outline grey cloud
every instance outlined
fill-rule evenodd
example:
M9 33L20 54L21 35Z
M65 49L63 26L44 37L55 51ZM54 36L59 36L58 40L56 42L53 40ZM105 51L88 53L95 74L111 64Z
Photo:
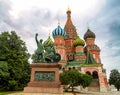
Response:
M7 0L2 1L4 0L0 0L0 16L1 20L6 21L6 22L10 19L9 12L11 8L10 4L11 3Z
M107 0L108 6L105 8L109 9L116 8L120 6L119 3L120 5L120 0L109 0L108 2Z
M11 28L11 25L13 25L12 20L13 20L11 14L10 16L11 5L12 5L10 1L8 0L0 0L0 27L1 25L0 31L7 31L7 29Z
M34 35L32 34L35 34L37 32L42 35L44 36L42 37L46 36L46 32L47 32L50 30L46 31L45 28L46 28L52 24L54 20L52 19L54 19L49 11L50 10L43 10L35 9L37 10L33 10L25 11L21 13L19 18L17 19L15 25L16 23L16 27L18 30L25 31L26 34L27 32L29 38L30 37ZM24 36L24 34L22 31L22 35Z
M12 10L11 6L12 6L9 0L5 0L3 1L4 0L0 1L0 26L1 26L0 30L1 32L6 31L8 31L15 30L17 33L26 43L30 52L34 52L30 50L33 50L35 47L36 46L28 47L31 46L30 43L33 44L35 44L35 41L31 41L29 40L34 40L35 33L39 33L39 37L43 39L47 38L49 31L49 30L48 27L53 26L53 23L58 20L56 16L56 15L53 14L51 12L49 9L40 9L34 8L30 10L24 11L23 10L20 14L19 12L19 17L17 19L13 19L15 18L11 16L9 12ZM57 15L57 16L61 16L59 15ZM46 30L47 28L48 30Z
M44 13L44 11L47 11L45 10L38 10L40 9L32 10L32 9L28 11L24 11L20 13L19 17L16 21L15 23L17 28L21 29L25 29L23 28L29 26L32 28L36 27L40 25L42 26L46 26L50 24L50 22L49 22L51 18L51 15L49 11L48 11Z
M111 9L109 18L108 19L109 24L108 25L110 37L110 39L107 44L107 46L111 48L111 52L114 52L111 56L114 58L118 56L120 56L119 52L120 54L120 47L119 49L120 45L120 39L119 41L120 35L120 10L119 12L120 8L120 7L118 3L120 3L120 0L118 2L118 0L115 2L116 1L111 1L109 7L109 9Z

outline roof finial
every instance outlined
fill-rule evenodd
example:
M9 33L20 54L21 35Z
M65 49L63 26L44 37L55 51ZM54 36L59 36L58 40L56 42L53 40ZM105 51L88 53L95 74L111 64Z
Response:
M87 23L87 29L90 29L88 22Z
M58 20L58 26L60 26L60 20Z
M49 31L48 37L50 37L50 28Z
M67 14L68 12L71 13L71 11L68 5Z

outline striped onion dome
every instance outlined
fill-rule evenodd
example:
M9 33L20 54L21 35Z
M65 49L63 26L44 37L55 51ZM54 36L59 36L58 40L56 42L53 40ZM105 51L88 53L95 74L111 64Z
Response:
M46 47L54 44L54 43L50 37L49 35L46 41L44 41L43 45Z
M85 41L83 40L78 36L77 37L74 41L74 43L73 41L74 47L80 46L84 46L85 45Z
M58 36L66 36L66 31L60 27L60 24L58 22L58 27L52 31L52 35L53 37Z

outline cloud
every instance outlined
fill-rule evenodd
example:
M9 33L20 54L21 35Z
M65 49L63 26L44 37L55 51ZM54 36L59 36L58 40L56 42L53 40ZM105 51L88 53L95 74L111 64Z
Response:
M11 2L7 0L2 1L4 0L0 0L0 31L5 31L9 30L10 27L11 29L12 23L12 17L9 12L10 12L11 8Z
M109 71L107 71L109 75L111 69L115 69L115 68L119 70L120 70L120 63L119 65L120 59L120 53L119 55L120 49L120 42L119 38L120 32L119 33L120 29L120 13L119 9L120 11L120 5L119 7L120 0L110 0L110 2L109 0L103 8L101 12L100 12L96 21L98 24L97 26L100 28L98 29L99 33L99 35L101 35L100 39L101 38L102 38L101 40L105 41L103 46L102 47L102 59L104 63L104 65L107 69ZM100 25L103 27L99 27L99 26Z
M8 3L7 0L3 0L5 1L0 1L0 26L1 24L0 32L7 31L15 30L20 37L25 41L27 46L30 53L32 54L36 48L36 43L34 37L35 37L35 33L38 33L39 35L39 39L43 38L42 39L46 40L50 31L51 33L53 29L57 27L58 18L62 19L62 18L66 16L61 15L59 12L55 14L52 13L48 8L42 9L36 8L32 8L28 10L21 11L18 18L14 18L11 14L10 11L12 11L12 6L10 0Z
M69 4L71 9L72 13L71 15L73 23L76 27L77 28L77 32L80 32L80 36L82 39L84 34L87 30L87 23L89 23L90 27L90 28L96 35L96 43L101 49L101 59L104 65L104 67L108 69L109 73L111 69L116 68L120 69L119 63L120 61L119 57L120 48L119 50L120 45L120 41L119 39L120 31L119 33L120 27L120 8L119 3L120 5L120 0L91 0L90 3L86 0L75 0L74 3L72 1L68 0L61 2L59 0L59 3L55 0L56 4L48 0L44 0L46 1L42 3L38 3L41 2L38 0L29 2L29 0L11 0L11 2L8 0L0 0L0 32L7 31L15 30L20 37L25 41L28 49L31 54L33 53L36 48L36 43L34 37L36 32L37 33L39 34L39 39L47 40L46 39L50 31L50 33L57 27L57 23L60 19L62 28L64 28L64 26L66 22L66 18L67 16L65 12ZM23 3L24 2L27 4L22 5ZM51 2L49 3L45 4L47 3L45 2ZM88 3L85 2L87 1Z
M109 2L109 3L108 7L106 11L107 13L107 10L112 10L108 12L106 22L107 20L107 24L108 32L110 36L108 41L106 45L108 47L109 47L111 52L115 52L110 55L114 58L117 56L119 56L120 48L119 49L120 45L120 40L119 39L120 31L119 33L120 27L120 17L119 19L120 15L120 10L119 12L120 8L120 7L118 3L120 3L120 1L118 0L116 2L112 0Z

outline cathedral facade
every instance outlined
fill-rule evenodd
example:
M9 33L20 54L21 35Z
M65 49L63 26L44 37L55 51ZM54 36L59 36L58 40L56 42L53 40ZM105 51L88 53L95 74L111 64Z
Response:
M107 81L106 72L104 68L103 69L103 64L101 63L100 52L100 48L96 45L95 41L96 37L95 33L93 32L88 28L85 34L84 35L84 40L81 39L78 35L75 27L72 22L71 15L71 11L69 8L66 13L67 13L67 20L63 30L60 25L59 23L57 27L52 31L52 35L54 39L54 41L53 43L50 37L50 35L46 41L47 42L50 44L54 44L56 50L61 56L61 61L58 63L60 64L67 70L74 69L78 70L81 73L86 74L86 73L93 76L93 80L91 84L88 88L89 91L97 91L104 92L108 90L108 85Z

